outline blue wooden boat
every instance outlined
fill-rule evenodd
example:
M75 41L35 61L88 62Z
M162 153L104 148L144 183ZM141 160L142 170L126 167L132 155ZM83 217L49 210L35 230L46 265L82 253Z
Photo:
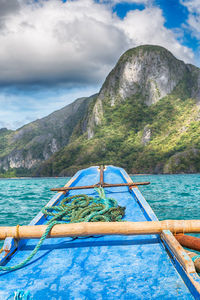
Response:
M20 269L9 272L0 272L0 299L16 299L70 299L158 299L200 299L200 279L194 268L193 262L180 245L176 242L174 237L170 231L164 231L162 235L108 236L99 236L73 239L69 237L61 238L47 238L40 249L30 262ZM130 189L128 186L104 187L106 195L117 200L119 205L126 207L124 220L133 221L152 221L158 219L136 186ZM10 266L18 264L29 255L37 243L36 239L19 240L18 242L12 238L7 238L4 243L3 251L0 255L1 265ZM66 187L94 185L100 181L100 168L96 166L80 171L67 183ZM132 183L131 179L123 169L112 166L106 166L104 170L104 181L108 183ZM41 211L32 221L29 225L36 225L45 224L48 219ZM63 192L59 192L49 201L48 206L57 205L66 196ZM85 188L80 193L94 196L98 193L93 189ZM80 194L79 190L70 190L67 195L75 195Z

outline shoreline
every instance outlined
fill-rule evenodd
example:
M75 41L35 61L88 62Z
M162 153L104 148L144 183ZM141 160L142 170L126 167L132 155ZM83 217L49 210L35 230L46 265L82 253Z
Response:
M7 179L13 179L11 180L18 179L53 179L70 178L74 176L44 176L42 176L38 177L34 176L27 177L29 176L22 177L24 176L19 176L21 177L0 177L0 180ZM200 173L172 173L174 174L168 173L160 173L156 174L152 173L146 173L142 174L138 173L136 174L129 174L130 177L139 176L153 176L164 175L162 176L171 175L191 175L200 174Z

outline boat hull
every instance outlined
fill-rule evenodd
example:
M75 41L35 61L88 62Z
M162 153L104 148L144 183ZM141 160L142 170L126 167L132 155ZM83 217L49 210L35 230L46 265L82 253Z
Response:
M18 290L28 291L34 299L160 299L200 299L198 290L199 278L195 272L191 281L191 274L187 274L183 267L171 250L167 243L162 242L159 235L117 236L103 236L72 239L74 238L55 238L46 240L34 258L24 267L13 272L0 273L0 299L6 299L10 297ZM105 188L106 196L116 199L119 205L126 207L124 220L137 222L157 220L155 215L137 188L133 188L130 192L128 187ZM18 264L28 256L36 245L37 240L32 239L20 241L16 249L13 239L9 239L5 242L4 249L10 247L11 258L9 261L2 257L2 261L8 266ZM81 186L98 183L100 178L99 167L91 167L77 173L70 182L70 186ZM104 181L108 183L125 183L131 180L123 169L108 165L104 171ZM40 212L30 225L44 224L49 220ZM58 204L64 198L63 193L58 193L48 204L53 205ZM97 191L89 189L81 190L82 194L97 196ZM80 194L80 191L72 190L69 195Z

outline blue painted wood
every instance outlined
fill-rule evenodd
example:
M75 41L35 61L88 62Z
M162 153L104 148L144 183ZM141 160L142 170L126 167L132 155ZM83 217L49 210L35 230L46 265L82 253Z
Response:
M93 237L77 239L67 238L47 239L32 261L20 270L0 274L0 299L6 299L12 296L16 290L30 291L33 299L152 299L193 299L199 295L176 258L170 259L158 235L140 236L109 236ZM107 196L116 199L121 206L126 206L125 220L134 221L156 220L157 218L139 191L135 187L131 193L127 187L104 188ZM92 167L76 173L72 186L94 184L99 182L100 176L98 167ZM30 254L37 241L30 239L22 243L6 265L14 265L20 262ZM107 166L104 176L104 181L108 183L123 183L130 179L123 169ZM41 212L31 224L45 224L47 220ZM64 194L60 193L51 200L50 204L59 203ZM81 193L96 196L95 190L84 189ZM68 195L75 195L81 192L73 190ZM193 280L199 281L198 277Z

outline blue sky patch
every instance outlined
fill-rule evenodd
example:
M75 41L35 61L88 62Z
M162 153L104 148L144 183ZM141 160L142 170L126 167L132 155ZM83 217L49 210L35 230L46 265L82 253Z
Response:
M128 12L134 10L139 9L137 10L142 10L146 7L144 6L146 5L134 3L118 3L120 4L116 4L113 8L113 12L117 14L117 16L121 18L122 20L125 17Z
M28 1L12 0L12 5L7 1L0 1L0 43L1 47L0 56L0 127L17 128L35 119L41 118L58 109L74 101L77 97L88 96L98 92L106 77L115 65L119 57L128 49L143 44L151 44L160 45L166 48L176 57L186 62L200 66L200 2L193 0L188 1L184 0L129 0L62 0L58 1L44 0L36 0Z

